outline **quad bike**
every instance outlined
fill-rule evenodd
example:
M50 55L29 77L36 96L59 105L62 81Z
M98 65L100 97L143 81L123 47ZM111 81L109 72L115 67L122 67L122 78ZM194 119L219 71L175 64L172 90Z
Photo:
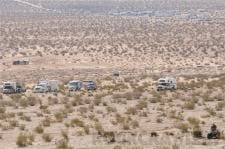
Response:
M207 138L210 139L219 139L220 137L220 132L218 131L214 132L212 132L208 133Z

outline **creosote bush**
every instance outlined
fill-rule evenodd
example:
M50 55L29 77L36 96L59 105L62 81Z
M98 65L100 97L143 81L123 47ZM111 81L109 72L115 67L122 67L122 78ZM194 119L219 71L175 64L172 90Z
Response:
M36 127L34 128L36 129L34 129L36 133L39 133L40 134L44 132L44 128L40 125Z
M32 145L32 141L33 142L35 138L33 134L29 133L20 133L17 137L16 144L20 147L24 147L28 145Z
M176 126L177 128L181 130L181 132L186 133L188 132L189 126L187 123L178 123Z
M52 136L48 133L43 133L42 137L45 142L51 142L52 140Z

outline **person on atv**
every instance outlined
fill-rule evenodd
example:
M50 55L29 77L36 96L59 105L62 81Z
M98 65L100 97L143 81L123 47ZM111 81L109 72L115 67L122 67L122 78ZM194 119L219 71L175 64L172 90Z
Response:
M218 130L216 125L214 123L211 127L211 130L209 134L208 132L207 138L210 139L219 139L220 137L220 132Z

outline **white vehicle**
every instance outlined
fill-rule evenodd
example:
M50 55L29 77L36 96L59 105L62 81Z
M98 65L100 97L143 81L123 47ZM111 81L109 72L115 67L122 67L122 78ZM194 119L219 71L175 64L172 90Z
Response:
M73 81L69 81L68 86L67 84L69 91L76 91L81 89L82 87L82 81L78 80L71 80Z
M51 92L55 92L59 90L59 88L58 81L56 80L41 80L43 81L39 81L37 85L34 87L33 92L36 93L42 93Z
M3 82L3 93L5 94L9 94L16 93L16 82L10 81L6 81L8 82Z
M157 89L158 91L163 90L176 90L177 89L176 80L175 78L170 77L166 77L164 78L160 78L158 81Z
M4 94L8 94L19 93L27 91L26 90L23 86L16 82L12 81L6 81L8 82L3 82L2 91Z

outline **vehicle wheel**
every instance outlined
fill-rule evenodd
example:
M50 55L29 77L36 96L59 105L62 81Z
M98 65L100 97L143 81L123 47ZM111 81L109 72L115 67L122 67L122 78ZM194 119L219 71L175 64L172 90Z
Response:
M207 135L207 139L212 139L212 133L208 133Z

